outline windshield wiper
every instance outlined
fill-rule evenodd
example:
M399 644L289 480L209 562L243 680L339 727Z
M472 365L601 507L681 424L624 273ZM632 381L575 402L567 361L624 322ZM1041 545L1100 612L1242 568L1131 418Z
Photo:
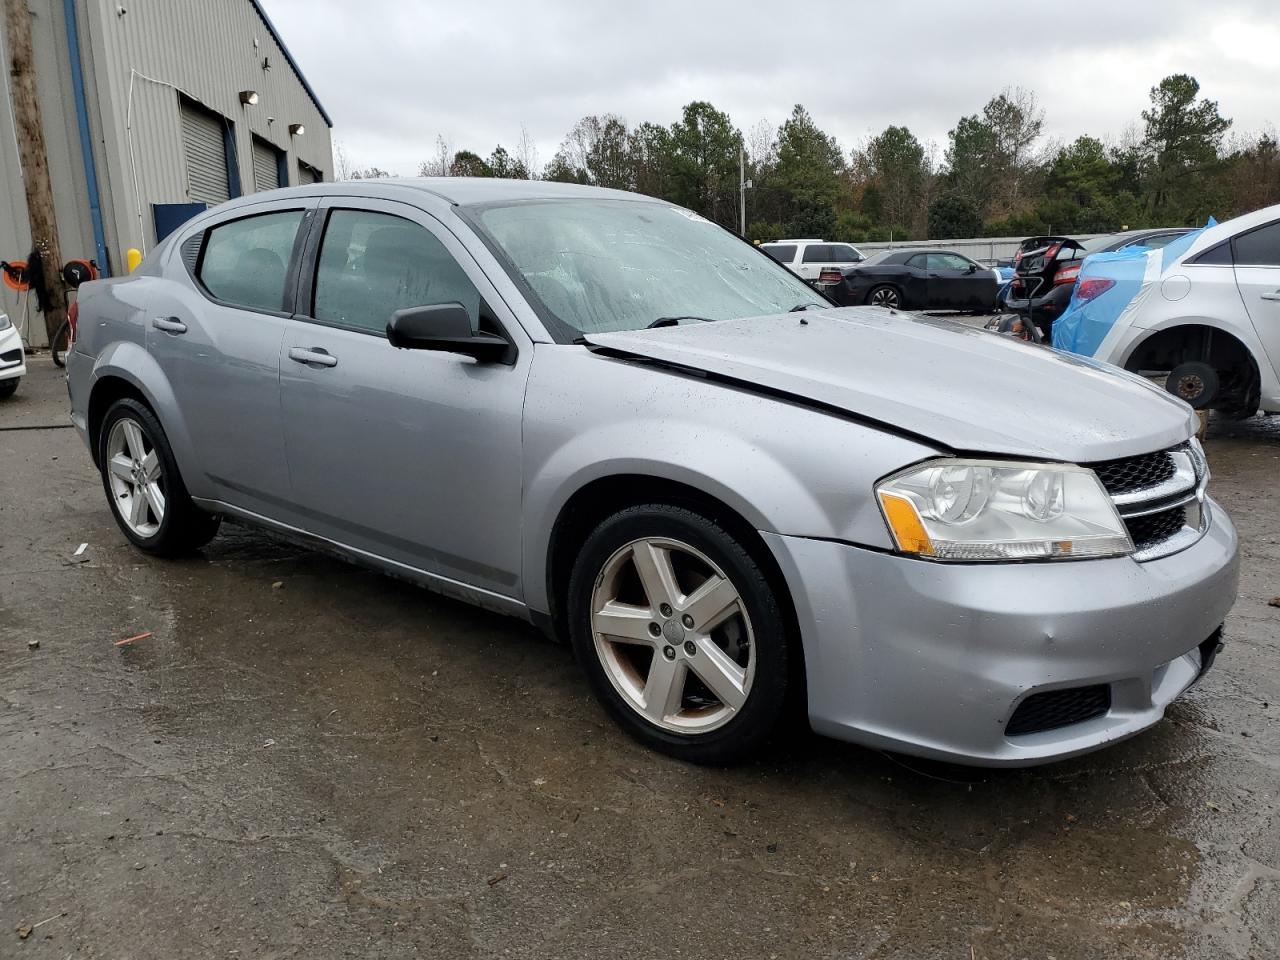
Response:
M816 308L820 308L824 305L811 303L801 303L791 308L788 312L801 312Z
M662 327L678 326L681 320L695 320L703 322L714 322L709 318L691 315L684 316L668 316L659 318L646 325L646 329Z

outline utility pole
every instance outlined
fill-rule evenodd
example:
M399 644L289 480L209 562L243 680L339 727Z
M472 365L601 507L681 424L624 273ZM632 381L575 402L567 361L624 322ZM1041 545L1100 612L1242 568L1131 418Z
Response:
M48 308L45 312L45 327L50 344L66 316L66 297L61 275L62 264L44 134L36 86L36 75L28 0L3 0L13 114L17 130L20 165L24 183L29 226L33 247L41 253L43 272L43 295Z
M740 202L740 235L745 238L746 236L746 195L747 183L745 177L745 148L740 145L740 180L739 184Z

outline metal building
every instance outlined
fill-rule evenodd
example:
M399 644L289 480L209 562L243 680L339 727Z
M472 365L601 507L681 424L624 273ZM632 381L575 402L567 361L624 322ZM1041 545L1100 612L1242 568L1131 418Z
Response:
M125 272L125 251L133 246L144 251L203 205L274 187L333 179L331 121L258 0L29 0L37 86L63 259L94 259L104 275ZM0 260L24 260L31 248L24 188L9 88L4 25L0 23L0 170ZM24 314L21 295L0 287L0 310L16 319ZM29 324L32 345L44 345L46 335L38 322Z

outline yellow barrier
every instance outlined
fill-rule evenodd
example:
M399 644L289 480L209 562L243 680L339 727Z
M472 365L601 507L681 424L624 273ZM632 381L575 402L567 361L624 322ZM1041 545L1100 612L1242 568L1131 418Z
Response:
M134 271L143 258L141 251L135 248L129 248L126 252L127 269L130 274Z

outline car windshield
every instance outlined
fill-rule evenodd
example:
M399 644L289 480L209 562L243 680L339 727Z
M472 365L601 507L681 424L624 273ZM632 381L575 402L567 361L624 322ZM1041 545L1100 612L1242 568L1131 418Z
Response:
M479 207L476 216L477 227L498 247L557 340L568 343L584 334L644 329L665 318L720 320L783 313L799 307L830 307L829 303L783 266L715 224L682 208L656 202L583 199L527 202Z

